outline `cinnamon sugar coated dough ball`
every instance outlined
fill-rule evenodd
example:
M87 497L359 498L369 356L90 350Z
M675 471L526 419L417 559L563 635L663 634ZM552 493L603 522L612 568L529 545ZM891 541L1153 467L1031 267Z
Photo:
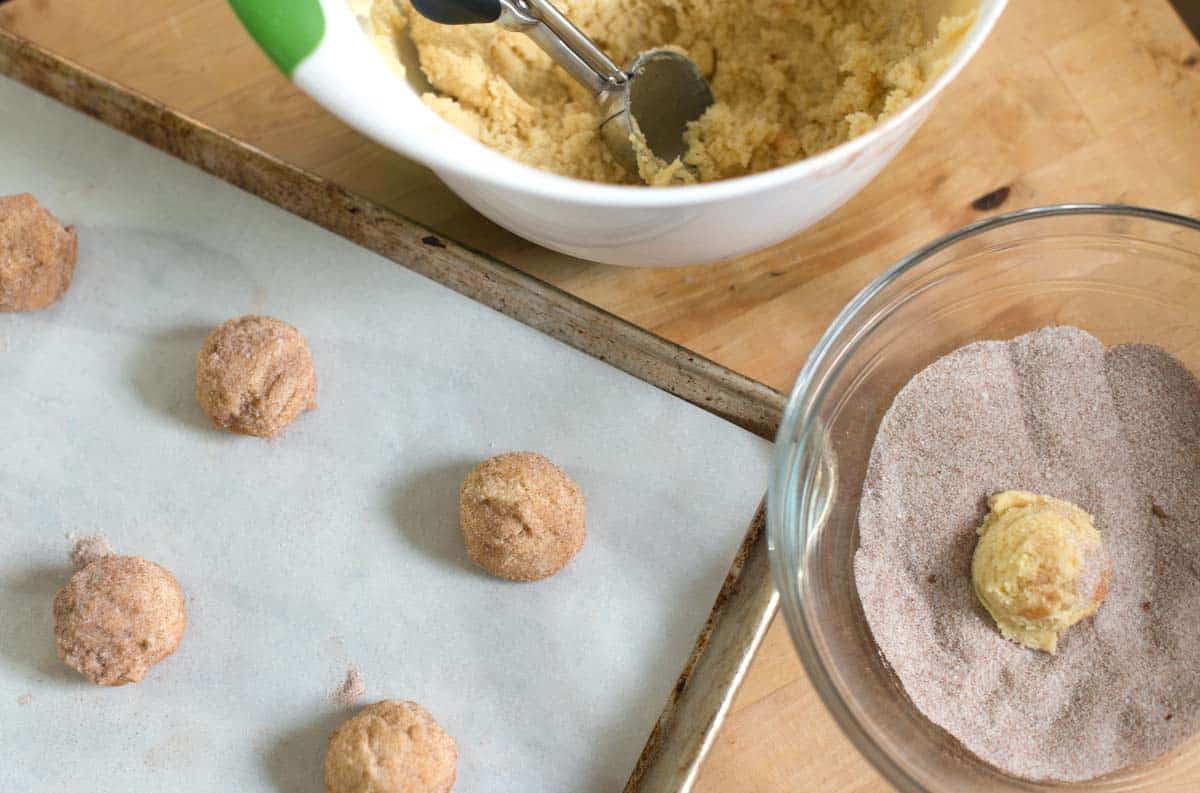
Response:
M1095 613L1106 598L1111 580L1111 562L1090 515L1070 502L1022 491L1005 491L989 498L990 511L978 531L980 537L972 560L972 577L977 596L1005 637L1031 649L1056 654L1059 634Z
M29 193L0 197L0 312L22 312L44 308L61 297L70 286L75 269L77 250L77 236L74 228L66 228Z
M330 737L324 767L324 780L327 793L447 793L452 789L456 775L457 752L455 742L437 723L429 712L417 703L407 701L385 700L368 706L336 729Z
M306 341L295 327L271 317L250 315L229 320L217 327L203 344L197 362L197 398L204 411L217 427L231 432L264 437L275 437L302 412L315 409L317 384L314 365Z
M470 559L496 576L515 581L531 581L545 578L560 571L581 548L586 537L584 500L578 485L561 469L540 454L532 452L512 452L487 459L468 475L460 490L460 524Z
M109 555L95 560L78 571L56 595L53 605L55 643L59 658L97 685L116 686L141 681L152 666L176 652L186 628L187 616L183 593L175 577L166 569L141 557Z

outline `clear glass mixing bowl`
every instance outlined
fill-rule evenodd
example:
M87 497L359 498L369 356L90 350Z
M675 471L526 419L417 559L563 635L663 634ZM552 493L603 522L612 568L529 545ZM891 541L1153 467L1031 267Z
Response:
M858 545L857 508L867 460L879 422L899 389L917 372L947 352L976 340L1010 338L1047 325L1076 325L1110 345L1138 341L1160 345L1200 374L1200 220L1126 206L1072 205L1027 210L995 217L948 235L899 262L860 293L835 320L814 349L795 385L777 440L768 503L768 521L772 567L787 625L814 687L852 742L894 787L906 793L1046 790L1127 791L1200 790L1200 740L1193 740L1164 758L1083 784L1042 784L1013 779L983 763L916 711L873 641L855 589L852 560Z

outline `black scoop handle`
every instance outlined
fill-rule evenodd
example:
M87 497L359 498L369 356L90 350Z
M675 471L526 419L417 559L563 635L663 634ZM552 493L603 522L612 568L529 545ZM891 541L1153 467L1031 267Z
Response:
M412 5L420 14L436 23L451 25L474 24L495 22L501 15L501 6L499 0L412 0Z

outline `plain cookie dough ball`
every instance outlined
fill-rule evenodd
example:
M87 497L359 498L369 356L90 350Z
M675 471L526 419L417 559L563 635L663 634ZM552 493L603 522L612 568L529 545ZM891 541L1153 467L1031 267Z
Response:
M200 406L217 427L231 432L270 438L277 435L302 412L316 408L316 374L311 355L305 340L297 329L272 317L250 315L229 320L217 327L205 341L198 356L196 392Z
M546 578L561 570L581 548L586 537L584 499L578 486L566 473L540 454L532 452L512 452L487 459L468 475L460 490L460 524L468 554L474 562L496 576L515 581L531 581Z
M452 789L456 775L457 752L455 742L436 722L430 713L416 702L385 700L368 706L336 729L330 737L324 767L324 780L327 793L447 793Z
M0 197L0 312L22 312L44 308L61 297L70 286L75 268L77 251L77 236L74 228L65 228L30 193Z
M1099 533L1094 527L1091 516L1071 503L1023 491L1005 491L989 498L990 512L981 526L972 564L972 576L976 594L1005 637L1024 646L1054 654L1059 633L1095 613L1106 596L1111 580L1111 564Z
M57 593L53 605L55 643L59 658L97 685L116 686L141 681L152 666L176 652L186 628L187 617L183 593L175 577L166 569L141 557L109 555L92 562L75 573L66 586Z

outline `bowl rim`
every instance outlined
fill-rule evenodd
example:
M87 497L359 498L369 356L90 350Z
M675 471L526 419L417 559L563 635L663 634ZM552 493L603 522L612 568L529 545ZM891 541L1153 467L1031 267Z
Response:
M436 171L506 189L513 189L570 204L589 205L599 202L630 208L680 208L734 199L763 192L854 162L873 148L913 127L973 57L993 30L1009 0L978 0L977 16L948 65L926 89L901 110L859 136L813 156L758 173L710 182L659 189L641 185L615 185L563 176L520 163L466 135L429 109L444 136L389 136L358 122L358 116L366 110L346 108L346 81L354 76L352 64L309 57L292 77L306 93L369 136ZM336 15L336 29L347 31L354 15L347 0L320 0L327 12ZM385 85L406 84L371 48L378 73L386 75ZM361 34L356 22L352 27Z
M785 523L783 503L790 474L790 461L794 451L812 431L812 423L799 427L811 380L843 332L869 302L908 271L949 246L985 232L1031 220L1078 215L1130 217L1156 221L1200 232L1200 218L1140 206L1110 203L1068 203L1015 210L975 222L948 233L906 255L860 290L836 317L817 342L801 370L791 392L775 439L767 497L767 540L772 576L790 637L806 673L824 706L852 745L887 782L903 793L927 793L927 789L907 772L865 731L838 691L815 650L815 639L800 604L799 571L789 575L789 560L782 556L789 527ZM792 440L800 428L802 438Z

